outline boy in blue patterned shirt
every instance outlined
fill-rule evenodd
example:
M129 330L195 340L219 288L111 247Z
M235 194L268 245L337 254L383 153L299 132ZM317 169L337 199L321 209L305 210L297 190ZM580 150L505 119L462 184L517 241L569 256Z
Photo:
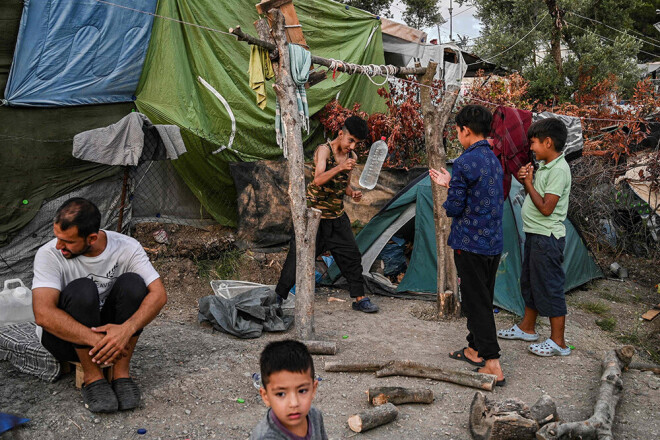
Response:
M453 176L443 168L430 170L431 179L437 184L448 187L447 199L443 206L448 216L453 218L448 243L454 250L455 262L461 286L461 305L467 318L468 346L449 354L451 358L465 361L480 368L479 372L497 375L497 386L505 385L505 381L499 360L500 350L497 340L493 309L494 288L496 276L503 245L502 219L503 215L503 171L486 138L491 131L492 113L484 107L477 105L467 105L456 115L456 128L459 141L466 150L453 162Z

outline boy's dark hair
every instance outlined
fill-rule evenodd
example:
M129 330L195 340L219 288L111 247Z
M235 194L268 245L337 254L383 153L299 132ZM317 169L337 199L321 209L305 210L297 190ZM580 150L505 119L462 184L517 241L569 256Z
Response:
M539 141L543 141L547 138L550 137L557 152L561 152L564 148L568 135L568 131L564 123L559 118L545 118L547 119L542 119L535 122L530 126L527 133L528 139L535 138L539 139Z
M261 378L264 389L269 381L271 375L280 371L287 371L295 373L306 373L308 370L313 380L315 376L313 360L307 348L303 343L293 340L284 340L269 343L264 349L260 356L260 362Z
M462 128L467 126L474 134L481 135L485 137L489 136L491 132L491 126L493 118L492 113L486 107L479 105L465 105L458 113L455 118L456 125Z
M54 223L58 225L64 231L73 226L78 227L78 235L82 238L87 238L91 233L96 233L100 230L101 215L99 210L95 204L85 198L72 198L64 202L58 209L54 218Z
M356 137L360 140L366 139L368 135L368 128L367 124L365 120L358 116L351 116L345 120L342 128L349 132L352 135Z

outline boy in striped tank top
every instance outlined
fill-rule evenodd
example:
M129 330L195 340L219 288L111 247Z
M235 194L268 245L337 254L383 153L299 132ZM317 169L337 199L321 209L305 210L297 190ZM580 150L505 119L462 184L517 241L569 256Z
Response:
M317 233L315 257L327 250L331 252L342 274L348 280L350 296L354 299L352 309L368 313L378 312L378 307L365 296L362 273L361 254L357 246L349 218L344 210L344 196L350 196L356 203L362 199L362 192L350 187L350 175L357 162L357 154L353 151L357 143L365 139L368 134L367 122L357 116L350 116L345 122L335 139L319 146L314 153L314 177L307 187L307 206L321 210L321 219ZM285 300L295 283L296 271L296 261L295 238L292 237L289 251L276 287L276 293Z

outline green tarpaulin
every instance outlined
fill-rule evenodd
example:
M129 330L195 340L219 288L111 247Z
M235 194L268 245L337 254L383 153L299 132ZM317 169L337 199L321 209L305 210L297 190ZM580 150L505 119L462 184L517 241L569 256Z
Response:
M362 263L364 268L368 270L386 242L396 230L408 220L403 214L414 206L413 222L415 227L413 251L404 277L396 288L396 292L436 293L437 279L437 259L430 177L427 176L415 184L403 190L394 198L393 202L375 216L359 233L356 240L363 257ZM504 244L496 281L494 302L498 306L522 316L524 309L524 304L520 290L520 280L524 238L522 227L521 209L524 196L521 185L514 178L509 197L505 202L503 221ZM568 291L602 275L601 271L595 263L573 225L567 219L565 223L567 231L563 268L566 274L565 290ZM331 280L337 280L341 274L335 263L328 269ZM370 261L364 261L370 256Z
M270 81L267 85L268 107L262 111L257 107L254 93L248 85L249 45L227 34L228 28L240 25L244 31L256 35L253 22L259 18L253 3L242 0L160 0L156 14L205 27L201 28L163 19L155 19L151 42L136 95L138 109L157 124L175 124L181 127L188 153L173 163L176 169L207 210L222 224L236 225L236 196L229 170L229 162L280 158L282 153L275 141L275 97ZM308 45L313 54L360 64L384 64L380 22L368 13L327 0L296 0L295 7ZM367 113L386 110L383 99L377 95L378 87L362 75L338 74L334 81L330 72L329 78L307 90L310 114L316 113L339 93L339 101L346 107L358 101ZM323 133L317 122L312 121L312 135L307 136L308 143L313 144L322 139ZM203 84L202 79L216 90L220 98Z
M72 153L72 137L79 132L112 124L132 110L132 104L114 104L112 105L76 107L53 109L22 109L0 106L0 231L0 246L4 245L34 217L45 200L62 195L82 186L111 175L119 169L74 159ZM0 88L3 94L12 60L23 4L19 2L1 2L0 7Z

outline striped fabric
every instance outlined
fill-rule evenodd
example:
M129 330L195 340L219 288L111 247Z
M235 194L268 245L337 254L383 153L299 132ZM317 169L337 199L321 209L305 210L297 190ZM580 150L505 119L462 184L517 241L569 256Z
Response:
M36 376L43 380L50 382L54 382L60 375L60 363L55 358L41 343L36 333L36 324L32 322L22 323L0 326L0 360L9 361L15 368L24 373Z

